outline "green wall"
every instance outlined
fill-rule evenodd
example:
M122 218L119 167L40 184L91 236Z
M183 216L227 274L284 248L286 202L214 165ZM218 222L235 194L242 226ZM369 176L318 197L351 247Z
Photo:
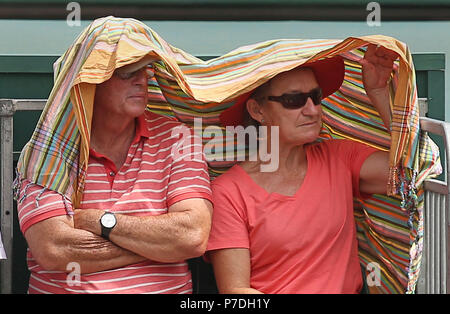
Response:
M302 21L258 22L217 22L183 21L144 21L169 43L194 55L201 56L215 56L220 55L240 46L270 39L281 38L322 38L343 39L347 37L374 34L381 34L394 37L406 43L410 48L412 53L442 53L446 55L445 66L445 120L450 122L450 40L448 40L450 31L450 21L430 22L382 22L380 27L370 27L364 22L324 22ZM61 55L90 21L82 21L80 26L69 27L65 21L51 20L47 21L35 20L0 20L0 54L22 54Z

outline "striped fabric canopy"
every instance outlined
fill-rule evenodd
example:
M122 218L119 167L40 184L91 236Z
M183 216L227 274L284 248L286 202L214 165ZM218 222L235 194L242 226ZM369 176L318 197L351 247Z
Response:
M228 144L240 156L248 153L245 148L237 147L235 141L226 141L231 135L219 127L219 114L234 104L237 97L253 89L281 72L289 70L306 62L339 55L345 59L345 79L341 88L323 101L324 121L321 136L322 140L333 138L350 138L390 152L390 181L388 195L376 195L364 201L355 199L355 207L361 264L369 270L368 279L379 273L381 277L374 279L375 285L369 286L370 291L376 293L414 293L421 258L423 231L423 191L421 183L426 178L441 171L437 148L427 135L419 132L418 105L413 62L407 46L393 38L382 36L350 37L344 40L318 40L284 39L268 41L238 48L218 58L204 61L170 45L149 27L137 20L108 17L96 20L84 30L67 51L54 65L55 83L32 137L22 151L18 165L18 181L27 179L64 195L77 207L81 199L89 154L90 130L95 86L110 78L116 68L135 62L149 54L156 59L148 69L155 74L149 81L149 110L174 118L194 127L203 140L212 179L232 166L236 161L209 158L211 153L220 147L225 151ZM387 131L364 91L358 59L362 58L369 42L381 45L400 54L390 85L391 89L393 121L391 135ZM202 125L194 123L195 118L202 118Z

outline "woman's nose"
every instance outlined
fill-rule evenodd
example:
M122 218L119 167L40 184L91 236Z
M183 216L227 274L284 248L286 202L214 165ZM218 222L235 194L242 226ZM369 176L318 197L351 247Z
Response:
M317 114L321 112L321 105L315 105L311 97L308 97L308 98L303 108L302 109L302 113L305 115L313 115Z

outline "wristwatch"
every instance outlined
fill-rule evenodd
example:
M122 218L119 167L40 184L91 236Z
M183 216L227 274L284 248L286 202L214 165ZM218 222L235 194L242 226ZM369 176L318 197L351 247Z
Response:
M117 220L114 214L114 213L106 211L101 217L100 219L101 231L101 236L104 238L109 240L109 235L111 231L115 226L117 222Z

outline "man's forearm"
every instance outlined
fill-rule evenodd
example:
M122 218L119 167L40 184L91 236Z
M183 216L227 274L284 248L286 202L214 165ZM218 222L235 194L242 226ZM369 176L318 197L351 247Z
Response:
M81 273L90 273L124 266L146 260L145 258L122 248L88 231L74 228L70 219L58 217L53 217L30 227L25 234L29 246L34 258L44 269L58 271L72 271L67 268L70 263L75 262L79 264Z
M88 231L75 229L73 241L63 246L64 256L67 263L74 262L78 263L80 266L81 273L89 273L122 267L128 265L144 261L147 258L145 258L125 249L124 249L105 239ZM65 271L66 269L60 269Z
M204 225L209 226L209 222L194 222L195 218L186 213L179 212L153 216L139 217L120 214L116 215L117 223L110 235L111 241L121 247L152 260L160 262L176 262L199 256L203 253L206 247L207 235L198 235L200 228L194 227L197 225ZM90 210L85 210L76 211L76 227L87 230L96 234L101 234L101 226L97 223L104 211L94 209Z

